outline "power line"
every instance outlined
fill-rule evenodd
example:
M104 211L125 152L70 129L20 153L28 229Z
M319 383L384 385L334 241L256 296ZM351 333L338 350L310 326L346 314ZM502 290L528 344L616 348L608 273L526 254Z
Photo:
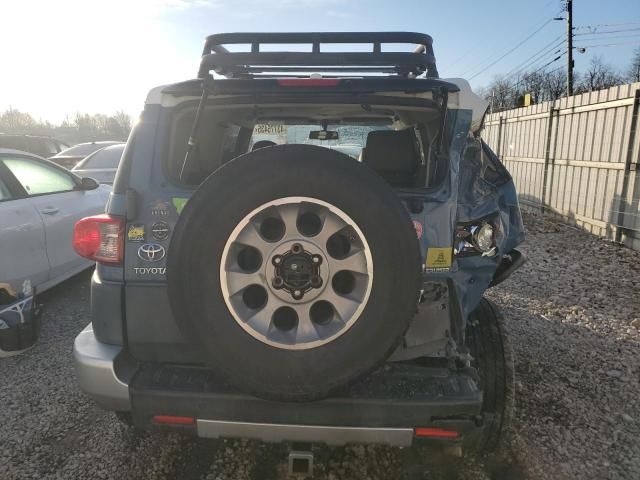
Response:
M606 35L616 33L635 32L640 31L640 27L635 27L637 28L624 29L605 31L598 31L596 30L588 32L574 34L574 36L597 35Z
M615 27L619 26L636 25L640 25L640 22L626 22L622 23L614 23L602 24L590 25L578 26L574 28L577 29L590 28L605 27L611 27L611 26Z
M579 48L585 48L606 47L612 47L631 44L640 44L640 40L634 40L636 41L620 42L621 43L606 44L584 45L579 46L581 47Z
M546 63L541 67L532 72L527 73L527 75L526 75L521 78L514 84L514 88L515 88L519 85L526 80L527 76L533 75L543 70L550 65L561 59L567 52L565 51L558 56L554 58ZM563 67L559 67L559 69L561 68ZM548 72L546 73L550 73L552 72Z
M465 52L450 63L448 64L444 64L447 68L451 68L465 58L471 53L477 50L477 46L475 46ZM482 65L493 57L493 55L489 55L481 61L474 66L465 70L462 74L458 75L460 77L466 77L467 73L474 70ZM557 3L558 0L550 0L537 10L541 11L545 10L551 5ZM553 16L557 17L561 14L563 10L561 10ZM545 14L540 17L541 20L548 16ZM495 43L491 43L492 47Z
M556 72L565 69L563 68L565 67L561 66L547 72L545 73L548 75L550 75Z
M603 37L598 37L580 38L576 40L578 41L592 41L597 40L602 41L627 39L632 38L636 38L640 35L640 31L639 33L631 35L617 36L607 37L601 38Z
M511 53L518 48L535 35L540 31L554 19L549 19L545 22L533 32L526 37L494 61L470 77L469 81L485 71L490 68Z
M531 73L533 73L533 74L537 73L553 63L559 60L565 55L567 54L567 51L565 51L558 56L547 63L538 69Z
M468 78L471 80L491 67L518 48L535 35L543 29L548 24L553 21L553 19L549 19L544 23L530 34L494 61L473 75Z
M539 57L543 56L553 49L557 48L560 44L564 42L564 34L561 34L526 59L517 66L511 69L508 74L518 70L521 66L526 64L530 62L536 61Z
M564 66L560 66L556 68L546 72L545 73L547 76L552 74L561 70L564 70ZM520 82L516 84L514 86L516 89ZM532 73L538 73L539 69L538 71ZM524 81L524 80L525 79L521 80Z
M507 77L515 74L519 71L529 67L539 61L543 58L550 53L556 53L560 50L556 50L564 43L564 34L561 34L537 52L521 63L517 66L510 70L506 75Z
M531 73L537 68L539 68L539 66L555 60L559 58L558 54L562 55L566 54L566 50L558 49L552 53L552 56L545 56L529 64L525 67L515 72L506 78L521 78L526 76Z
M517 78L519 83L525 79L529 76L539 72L559 60L567 54L566 49L559 54L555 55L551 58L547 57L543 59L544 62L541 66L537 65L533 69L534 65L530 65L530 69L528 71L523 69L510 77L507 77L507 79L512 78Z

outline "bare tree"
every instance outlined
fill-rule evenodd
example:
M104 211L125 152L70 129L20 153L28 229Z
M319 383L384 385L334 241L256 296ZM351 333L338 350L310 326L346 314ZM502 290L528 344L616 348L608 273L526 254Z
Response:
M130 131L132 127L132 119L129 115L122 111L117 111L113 118L122 130L126 132L127 136Z
M525 94L530 94L532 98L533 103L539 103L543 101L553 101L565 95L566 89L566 73L562 70L556 70L549 73L536 71L525 73L515 82L503 77L495 77L492 82L481 90L480 95L490 102L494 112L514 108L520 106Z
M524 95L530 94L533 102L554 101L566 95L567 85L567 75L565 70L561 68L547 73L537 70L522 73L518 78L495 76L490 84L480 90L480 95L490 102L494 112L515 108L521 105ZM628 82L640 82L640 47L634 51L631 63L626 75L619 73L610 65L604 62L603 58L599 56L592 57L588 68L583 74L577 73L576 77L579 81L574 89L576 94L584 92L605 89Z
M121 111L112 116L101 114L90 115L77 112L73 120L66 119L58 126L45 122L35 120L30 114L11 108L0 114L0 132L9 133L46 135L55 136L70 143L98 140L126 140L131 129L131 119L129 115Z
M525 73L522 79L519 83L522 87L522 95L530 93L533 103L537 103L543 100L545 89L545 75L541 72L533 71L535 72Z
M545 75L544 86L544 101L552 101L561 98L566 92L566 86L567 82L566 71L561 69L553 71Z
M582 74L580 83L577 86L577 92L581 92L599 90L622 84L623 80L619 74L608 64L606 64L601 56L593 56L590 62L589 68Z
M74 121L72 125L78 132L81 137L93 140L126 140L131 129L131 120L130 116L120 110L113 116L109 116L102 114L91 115L87 114L77 113Z
M637 47L634 51L632 56L631 63L627 71L627 80L629 83L640 82L640 47Z
M21 133L25 130L32 130L39 124L30 114L11 108L11 107L0 115L0 131L8 133Z
M490 104L491 110L495 112L513 108L515 105L516 92L512 83L508 78L500 77L494 77L491 83L483 89L483 96Z

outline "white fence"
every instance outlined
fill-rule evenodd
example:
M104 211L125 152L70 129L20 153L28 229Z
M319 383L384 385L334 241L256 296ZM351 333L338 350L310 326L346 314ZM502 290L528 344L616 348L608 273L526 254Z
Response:
M482 136L497 154L512 174L518 189L522 207L542 210L562 218L569 223L582 227L595 234L624 243L640 251L640 127L638 119L640 96L640 82L564 98L559 100L487 115Z

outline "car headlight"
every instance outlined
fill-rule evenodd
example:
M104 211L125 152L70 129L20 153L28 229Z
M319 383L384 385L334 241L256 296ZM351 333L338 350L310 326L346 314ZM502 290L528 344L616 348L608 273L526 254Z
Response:
M494 247L494 229L492 225L488 223L486 223L480 227L476 229L472 236L472 240L475 247L479 250L484 253L490 252Z
M454 243L454 254L457 256L471 256L475 255L492 256L496 253L495 235L496 231L496 227L491 223L482 220L475 222L457 225Z

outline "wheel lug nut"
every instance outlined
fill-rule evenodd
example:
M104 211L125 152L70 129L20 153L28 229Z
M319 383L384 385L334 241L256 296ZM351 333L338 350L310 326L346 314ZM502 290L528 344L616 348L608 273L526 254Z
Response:
M277 289L278 289L282 288L284 283L282 278L280 277L275 277L272 282L273 287Z
M280 255L275 255L272 259L272 263L277 266L278 265L281 263L281 259L282 260Z
M292 295L294 299L301 299L303 295L301 291L300 290L297 290L293 291Z
M293 244L291 248L292 253L297 254L302 252L302 247L300 244L296 243L297 244Z

